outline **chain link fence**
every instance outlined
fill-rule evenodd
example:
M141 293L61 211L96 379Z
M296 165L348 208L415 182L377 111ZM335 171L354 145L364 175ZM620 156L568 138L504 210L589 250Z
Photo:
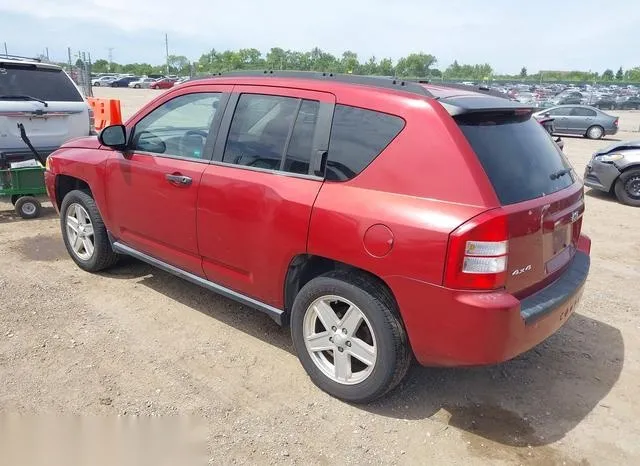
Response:
M69 49L67 69L67 72L83 93L85 97L93 97L91 72L92 66L90 55L83 52L79 52L73 57Z

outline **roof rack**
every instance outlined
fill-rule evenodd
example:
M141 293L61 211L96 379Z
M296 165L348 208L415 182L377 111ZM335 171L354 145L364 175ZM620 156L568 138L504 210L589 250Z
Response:
M17 55L5 54L0 54L0 59L5 58L10 59L21 60L25 60L37 62L43 61L39 58L21 56Z
M221 73L217 73L210 77L216 77L220 76L229 77L274 77L323 80L390 89L403 91L429 97L434 97L424 86L417 82L393 77L369 76L309 71L250 70L234 71Z

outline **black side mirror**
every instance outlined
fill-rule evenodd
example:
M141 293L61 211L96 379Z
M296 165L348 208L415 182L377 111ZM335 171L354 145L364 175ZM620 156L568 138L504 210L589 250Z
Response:
M126 130L125 126L120 124L121 125L113 125L105 127L101 132L98 137L99 142L103 145L113 148L117 150L122 150L126 149L127 143Z

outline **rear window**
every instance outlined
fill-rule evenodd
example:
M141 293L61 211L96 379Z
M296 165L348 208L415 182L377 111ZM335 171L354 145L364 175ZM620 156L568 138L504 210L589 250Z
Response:
M26 95L47 101L55 101L76 102L83 101L82 97L73 83L65 73L58 69L52 69L38 68L32 65L15 65L4 64L0 63L0 95L4 96L19 95Z
M574 173L570 172L560 176L556 176L563 170L571 168L569 163L539 122L527 115L517 116L511 114L482 114L464 115L457 117L458 124L477 155L502 205L507 205L537 198L553 193L570 186L575 180Z
M332 124L326 169L326 180L341 181L350 179L356 176L373 161L400 132L404 126L404 120L399 117L375 111L343 105L336 105Z

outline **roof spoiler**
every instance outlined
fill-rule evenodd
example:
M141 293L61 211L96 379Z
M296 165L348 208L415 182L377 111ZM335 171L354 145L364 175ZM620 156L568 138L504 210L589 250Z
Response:
M458 97L445 98L437 101L445 108L450 115L454 117L465 114L480 113L510 113L523 115L527 114L532 115L536 109L533 107L524 105L518 102L507 101L498 98L481 96L460 96Z

